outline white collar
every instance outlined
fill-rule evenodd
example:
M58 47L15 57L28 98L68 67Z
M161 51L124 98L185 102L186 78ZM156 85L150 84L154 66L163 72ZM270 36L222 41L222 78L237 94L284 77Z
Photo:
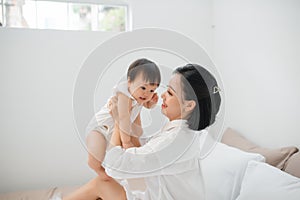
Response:
M138 103L137 102L136 100L132 95L129 90L128 83L127 81L122 81L118 83L117 86L117 88L118 86L120 91L121 89L121 92L125 93L132 101L134 105Z
M187 120L183 119L177 119L175 120L169 121L162 129L162 131L167 131L177 127L188 127Z

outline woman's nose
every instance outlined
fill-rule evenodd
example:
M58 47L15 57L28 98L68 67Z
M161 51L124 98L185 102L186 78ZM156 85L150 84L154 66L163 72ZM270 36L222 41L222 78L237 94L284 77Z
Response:
M163 92L161 95L161 97L163 100L166 92Z

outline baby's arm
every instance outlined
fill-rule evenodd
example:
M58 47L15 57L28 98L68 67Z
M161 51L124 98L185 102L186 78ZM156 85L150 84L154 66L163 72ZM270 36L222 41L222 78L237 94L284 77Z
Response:
M131 112L132 100L128 97L125 95L121 93L118 93L118 103L119 123L119 128L120 136L123 148L129 148L134 146L131 141L131 127L130 116Z

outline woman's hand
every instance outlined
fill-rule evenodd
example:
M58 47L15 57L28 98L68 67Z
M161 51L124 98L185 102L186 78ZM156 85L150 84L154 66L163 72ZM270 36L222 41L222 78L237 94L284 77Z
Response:
M157 103L158 101L158 97L157 93L154 93L152 99L144 104L144 108L145 107L149 109L153 108Z
M119 124L118 105L118 97L116 96L114 96L110 98L108 105L108 107L110 111L110 113L115 122L114 126L114 130L112 135L110 141L108 148L109 149L115 146L122 146L121 138L120 135Z
M118 106L118 100L117 96L114 96L110 98L109 102L108 107L110 111L110 113L113 118L115 122L118 121L119 116L118 113L118 109L117 104Z

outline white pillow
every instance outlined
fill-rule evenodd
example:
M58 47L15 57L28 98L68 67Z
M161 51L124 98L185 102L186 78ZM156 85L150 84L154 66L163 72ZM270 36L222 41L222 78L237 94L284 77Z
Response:
M252 153L248 153L221 143L217 142L215 147L210 154L201 161L202 171L204 180L206 195L206 200L235 200L239 194L241 185L243 178L247 165L250 160L263 161L265 160L263 156L259 154Z
M280 170L279 169L265 163L256 162L254 161L250 161L247 168L242 185L240 196L236 199L239 200L282 200L286 199L291 200L300 200L300 179Z

